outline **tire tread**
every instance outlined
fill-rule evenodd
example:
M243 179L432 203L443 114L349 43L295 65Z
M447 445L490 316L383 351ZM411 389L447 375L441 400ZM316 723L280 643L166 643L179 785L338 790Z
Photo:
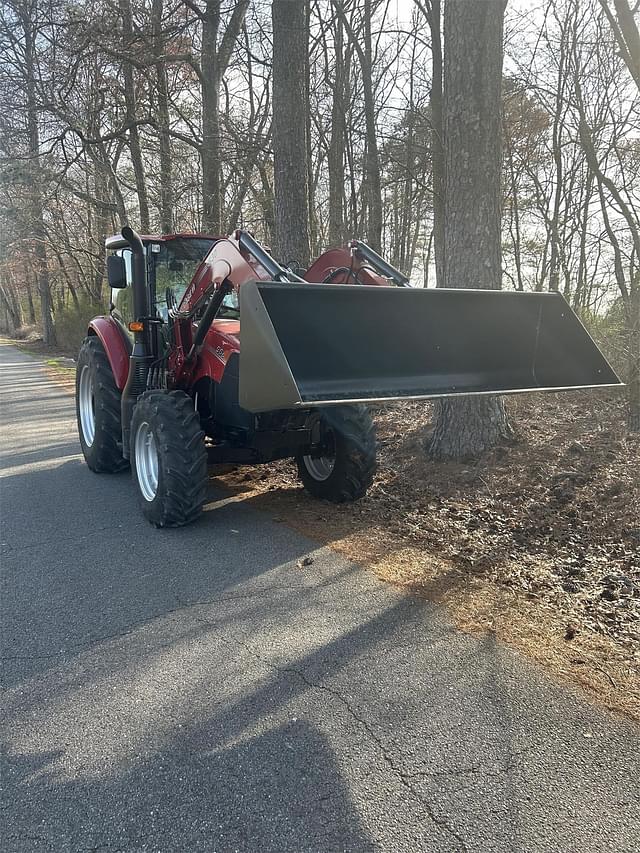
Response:
M204 443L204 434L200 426L200 421L189 396L181 391L167 392L154 390L143 393L138 399L132 421L132 439L139 422L144 419L156 430L158 450L160 455L160 472L159 493L152 503L139 496L143 512L149 521L157 527L178 527L192 523L200 514L205 500L208 476L207 469L207 455ZM133 458L132 473L136 480L135 462Z
M323 481L315 480L309 473L304 462L303 453L299 453L296 459L298 468L298 472L306 490L315 497L338 503L353 502L363 497L371 486L377 469L376 450L376 431L369 411L363 404L334 406L323 415L333 423L332 427L338 433L342 448L336 460L336 467L327 480Z
M78 409L78 427L84 456L89 468L97 473L117 473L126 469L130 463L122 457L121 408L121 394L116 385L108 358L101 342L97 336L91 335L84 339L78 357L76 387L76 402L78 397L78 386L81 368L85 363L93 367L94 375L94 393L95 403L101 414L101 425L96 420L96 432L92 446L88 448L83 441Z

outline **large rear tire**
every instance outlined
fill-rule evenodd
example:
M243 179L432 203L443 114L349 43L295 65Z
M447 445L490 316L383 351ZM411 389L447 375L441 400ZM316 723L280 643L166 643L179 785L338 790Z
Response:
M319 448L312 454L301 451L296 458L299 476L306 490L315 497L337 503L352 502L364 496L372 483L376 469L376 443L375 428L368 409L363 405L343 405L328 407L320 411L320 425L321 439Z
M121 395L116 385L109 362L101 342L96 336L89 336L84 339L78 355L76 375L76 409L79 437L85 461L90 469L98 473L116 473L128 467L128 463L122 456L121 405Z
M200 515L206 495L207 477L207 456L199 418L188 395L180 391L149 391L139 397L134 409L131 425L131 453L132 471L142 512L149 522L157 527L178 527L191 523Z

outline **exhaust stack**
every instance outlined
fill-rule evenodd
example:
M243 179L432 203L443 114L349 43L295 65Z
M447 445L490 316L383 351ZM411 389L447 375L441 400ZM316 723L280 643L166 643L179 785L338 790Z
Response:
M150 306L146 270L144 247L140 236L130 226L123 226L121 233L131 249L133 265L133 309L135 320L143 324L142 328L134 332L134 341L130 359L127 381L123 390L121 400L122 446L122 454L125 459L130 459L130 425L134 407L138 397L146 388L149 367L153 359L150 344L149 322Z

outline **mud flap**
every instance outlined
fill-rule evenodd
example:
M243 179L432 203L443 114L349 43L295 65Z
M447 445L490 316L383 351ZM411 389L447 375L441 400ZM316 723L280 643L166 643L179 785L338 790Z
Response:
M241 406L253 412L303 406L429 398L457 395L565 390L578 388L618 386L621 382L561 294L478 290L428 289L344 285L247 282L240 289L241 343L239 395Z

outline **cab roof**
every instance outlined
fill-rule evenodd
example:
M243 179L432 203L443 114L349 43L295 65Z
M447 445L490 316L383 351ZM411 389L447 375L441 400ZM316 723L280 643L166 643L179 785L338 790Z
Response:
M210 234L187 232L180 232L180 233L160 235L141 235L142 244L155 243L167 243L177 239L206 239L214 241L222 238ZM105 246L107 250L115 250L126 247L130 244L119 234L107 238L105 241Z

